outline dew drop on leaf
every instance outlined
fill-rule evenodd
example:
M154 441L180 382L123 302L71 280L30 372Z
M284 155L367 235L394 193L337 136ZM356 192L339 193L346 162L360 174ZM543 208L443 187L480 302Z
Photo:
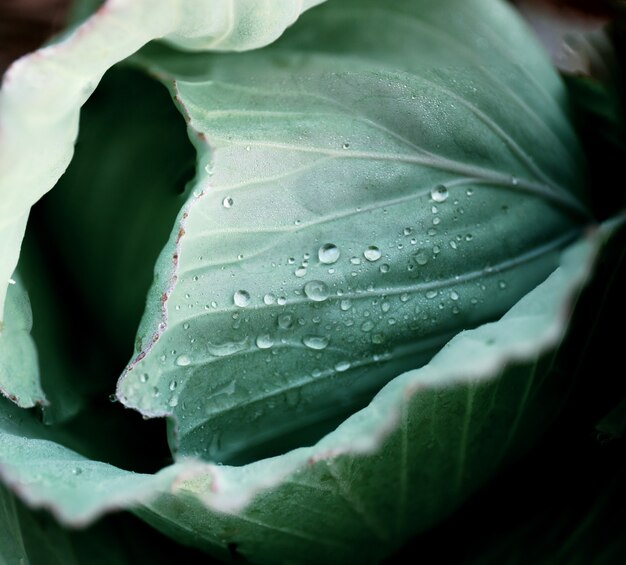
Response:
M294 319L292 315L290 314L283 314L279 316L278 315L277 323L279 328L285 330L290 329L293 325Z
M428 262L428 256L426 252L422 250L419 251L419 252L414 255L414 259L417 264L421 266L425 266Z
M308 335L303 337L302 341L305 346L311 349L318 350L322 350L326 348L329 343L329 339L324 336L320 336Z
M435 202L441 203L446 201L449 195L448 189L443 185L439 185L432 189L430 195L431 195L431 199Z
M239 307L246 307L250 302L250 295L247 291L243 290L239 290L234 293L233 300L235 305Z
M272 347L274 343L273 338L268 334L260 334L256 339L256 344L259 349L268 349Z
M181 366L186 366L190 365L191 361L191 360L188 356L183 354L176 358L176 365Z
M321 281L310 281L305 285L304 290L305 293L308 298L314 301L320 302L325 300L328 298L329 294L328 288L326 284Z
M318 257L320 262L324 264L333 264L338 260L340 256L340 252L337 246L331 243L328 243L321 246L318 251Z
M363 254L365 258L366 259L371 262L377 261L381 258L382 254L379 248L375 246L371 245L373 246L370 246L365 250Z

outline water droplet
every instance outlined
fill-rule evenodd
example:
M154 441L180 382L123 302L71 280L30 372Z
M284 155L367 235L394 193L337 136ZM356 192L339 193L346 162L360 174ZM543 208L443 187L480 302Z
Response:
M288 264L292 265L293 264L295 263L295 258L291 257L288 260Z
M324 264L333 264L338 260L340 256L340 252L336 245L328 243L321 246L318 251L318 257L320 262Z
M256 339L256 344L259 349L269 349L274 345L274 341L272 337L268 334L261 334Z
M434 217L432 221L433 225L438 225L441 221L442 220L438 217Z
M367 332L371 331L374 327L374 323L368 320L362 324L361 329L362 331Z
M411 227L406 227L405 229L404 227L403 234L406 236L410 235L412 232L413 231Z
M190 324L188 323L184 323L183 325L183 329L188 330L190 328Z
M234 201L232 197L225 197L222 202L223 207L229 209L227 208L231 208L234 204Z
M149 375L146 373L144 373L140 375L139 379L141 383L145 383L148 382L149 378Z
M371 245L373 246L370 246L365 250L363 254L365 258L366 259L371 262L377 261L381 258L382 254L379 248L375 246Z
M355 256L350 259L351 264L356 265L360 265L361 263L361 259L358 257Z
M213 175L214 170L212 161L206 164L204 168L205 172L210 176Z
M427 264L429 259L427 253L423 250L421 250L413 256L414 260L418 265L423 266Z
M327 285L321 281L309 281L304 287L304 291L307 297L312 300L319 302L323 301L327 299L329 295L329 291Z
M455 291L454 290L450 292L450 296L451 300L456 301L459 299L459 294Z
M404 293L400 295L400 299L402 302L406 302L408 301L410 297L408 293Z
M381 305L381 311L385 313L389 311L391 306L389 302L383 302Z
M519 183L519 179L517 177L513 176L511 178L511 183L513 186L517 186Z
M473 235L472 234L468 234L465 236L465 240L469 242L470 241L473 239Z
M244 256L243 254L239 254L237 257L238 260L243 260Z
M426 298L431 299L435 298L438 294L438 291L434 290L433 290L426 292Z
M451 248L456 250L457 248L457 243L453 240L452 239L449 243L449 244Z
M348 311L351 307L352 305L350 300L346 299L345 299L340 302L340 307L342 311Z
M207 342L207 349L211 355L218 357L227 357L245 349L248 344L248 339L244 338L243 340L239 341Z
M471 197L473 195L474 191L472 188L468 188L466 191L467 196Z
M308 335L303 337L302 341L305 346L311 349L317 350L321 350L326 348L329 343L329 339L324 336L320 336Z
M286 297L282 296L277 298L277 304L281 306L282 306L286 305L287 301Z
M342 362L338 362L335 366L335 370L338 372L344 372L348 370L351 366L350 362L346 361L340 361Z
M293 326L294 318L291 314L283 314L279 316L278 315L277 323L279 328L285 330L289 329Z
M191 359L186 355L180 355L176 360L176 365L181 366L187 366L191 364Z
M250 295L247 291L243 290L239 290L234 293L233 300L235 305L239 307L246 307L250 302Z
M382 264L380 267L380 272L383 273L388 273L390 269L390 266L387 264Z
M116 403L118 400L118 399L115 393L113 393L108 396L108 400L112 403Z
M169 385L169 389L170 391L174 391L177 387L178 384L177 381L173 380L174 381L171 381Z
M263 300L266 305L271 305L275 303L276 302L276 298L273 294L269 293L264 296Z
M301 278L305 276L307 272L307 271L306 267L302 266L299 266L294 272L295 276Z
M432 189L430 194L432 200L436 202L441 203L446 201L449 195L448 189L443 185L439 185Z
M381 333L377 333L372 335L371 339L372 343L377 344L382 344L385 340L385 335Z
M499 288L502 290L506 289L507 285L507 283L506 282L501 280L498 283Z
M78 476L78 475L82 474L82 469L78 467L76 467L72 469L72 473L74 476Z
M345 141L342 145L342 147L344 150L349 148L350 146L350 144L346 142Z

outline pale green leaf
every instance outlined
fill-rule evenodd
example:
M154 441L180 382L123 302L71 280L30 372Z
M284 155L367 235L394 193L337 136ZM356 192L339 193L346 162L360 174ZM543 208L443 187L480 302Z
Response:
M0 392L20 406L24 408L48 404L40 383L37 354L34 342L30 334L33 322L30 301L19 277L15 274L9 285L5 310L7 314L4 326L0 330Z
M324 0L235 0L227 2L220 0L179 0L155 3L149 0L109 0L80 26L61 37L59 41L17 61L4 73L0 99L0 196L0 239L2 250L0 265L0 320L3 316L7 282L16 266L29 208L56 183L71 159L77 133L80 107L91 94L107 69L130 55L149 41L162 38L177 46L197 50L240 50L259 47L273 40L305 10Z
M138 60L169 84L188 122L199 160L197 180L158 264L135 355L118 385L118 398L148 416L173 416L172 449L214 460L240 462L311 442L366 403L380 387L401 372L424 364L456 332L497 318L555 268L560 249L578 235L584 220L579 149L564 111L562 85L513 14L498 1L390 3L331 2L308 14L277 43L257 53L225 56L186 55L155 49L139 54Z
M192 463L183 463L168 467L153 476L125 471L105 463L88 459L63 445L63 437L35 420L33 414L22 410L2 400L0 416L0 476L29 506L49 508L58 519L67 524L79 525L91 522L105 512L133 506L172 488L175 482L203 465Z

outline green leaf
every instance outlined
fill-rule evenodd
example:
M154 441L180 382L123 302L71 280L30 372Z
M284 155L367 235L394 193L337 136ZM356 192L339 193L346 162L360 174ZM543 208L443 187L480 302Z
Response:
M19 563L20 559L24 559L26 554L20 528L15 499L2 485L0 487L0 563L4 564Z
M139 53L137 60L169 85L186 118L199 155L196 184L156 268L155 281L138 336L136 354L118 384L118 399L148 416L172 416L171 448L179 453L239 463L309 443L335 427L348 414L367 404L375 392L398 373L422 365L458 331L497 318L554 269L561 248L576 237L586 216L582 195L579 149L563 108L563 86L516 18L501 3L481 0L463 3L399 2L389 5L361 1L329 3L308 14L278 42L260 52L233 56L186 56L160 48Z
M381 391L367 408L356 414L312 448L295 450L285 455L239 467L216 467L210 483L200 477L181 485L185 503L172 496L163 496L136 513L167 534L222 556L228 548L256 563L290 562L376 562L402 544L411 535L428 528L451 511L501 466L502 462L531 443L555 415L555 408L571 383L552 371L552 362L568 317L567 311L588 271L595 240L569 248L556 272L512 308L500 321L458 334L427 366L396 378ZM243 509L236 504L247 490L259 494ZM208 511L200 501L194 502L193 494L216 509L230 510L229 515Z
M4 481L32 506L49 508L65 524L86 523L108 510L131 507L143 518L177 540L200 547L224 558L237 551L257 563L283 561L314 562L344 562L348 559L374 561L391 552L410 535L429 526L448 513L492 474L505 458L543 430L557 403L549 400L563 394L562 383L550 373L550 361L566 327L572 302L587 276L606 232L602 230L567 250L557 271L514 306L500 321L458 334L428 365L392 380L366 408L350 417L339 428L312 447L240 467L232 467L188 462L177 464L151 476L132 473L85 458L67 448L29 414L3 400L0 412L0 471Z
M2 450L0 457L0 474L5 482L32 507L48 507L62 522L76 526L89 523L105 512L136 505L172 487L174 482L197 467L195 463L182 463L168 467L154 475L141 474L122 470L106 463L91 460L64 446L67 439L36 421L31 413L25 412L2 399L0 414L0 443Z
M0 330L0 392L21 407L25 408L48 404L40 383L37 354L33 340L30 334L33 322L30 301L20 279L15 274L8 289L5 310L6 314L5 325Z
M259 47L276 39L301 13L324 0L235 0L231 2L198 0L183 0L161 3L157 7L149 0L130 2L107 2L82 25L61 37L57 42L17 61L4 73L0 99L0 127L3 133L0 139L0 193L2 197L0 211L0 319L4 319L4 307L7 282L15 269L30 207L54 185L70 162L77 133L80 107L92 93L106 70L152 40L162 38L173 45L193 50L241 50Z

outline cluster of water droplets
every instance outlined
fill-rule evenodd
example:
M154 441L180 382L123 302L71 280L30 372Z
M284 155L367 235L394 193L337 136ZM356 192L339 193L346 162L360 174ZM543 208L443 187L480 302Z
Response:
M296 256L276 258L273 266L284 267L289 274L278 287L259 292L257 288L243 284L228 297L217 296L203 305L207 316L218 315L231 318L230 326L208 338L194 333L187 321L183 327L189 334L190 345L198 338L203 345L178 354L174 351L163 354L161 360L165 369L173 363L179 370L194 371L212 359L229 358L237 355L262 354L268 366L298 346L311 357L302 358L312 376L344 373L351 369L385 360L392 355L394 345L398 340L430 335L442 316L459 315L463 310L477 307L493 289L482 282L470 286L449 280L438 286L436 276L430 276L431 268L442 258L461 251L475 239L472 233L451 229L449 224L464 213L452 191L471 199L475 191L472 187L453 190L442 184L432 187L427 196L429 216L422 214L418 223L402 226L388 237L375 236L359 245L327 241ZM174 379L165 388L170 394L169 406L177 406L179 388ZM142 373L138 381L143 384L154 381L154 396L162 394L159 383ZM226 195L221 204L226 210L234 207L234 198ZM502 291L507 289L507 281L499 280L494 287ZM192 281L203 284L194 274ZM402 271L411 273L409 281ZM188 292L184 298L191 300Z

